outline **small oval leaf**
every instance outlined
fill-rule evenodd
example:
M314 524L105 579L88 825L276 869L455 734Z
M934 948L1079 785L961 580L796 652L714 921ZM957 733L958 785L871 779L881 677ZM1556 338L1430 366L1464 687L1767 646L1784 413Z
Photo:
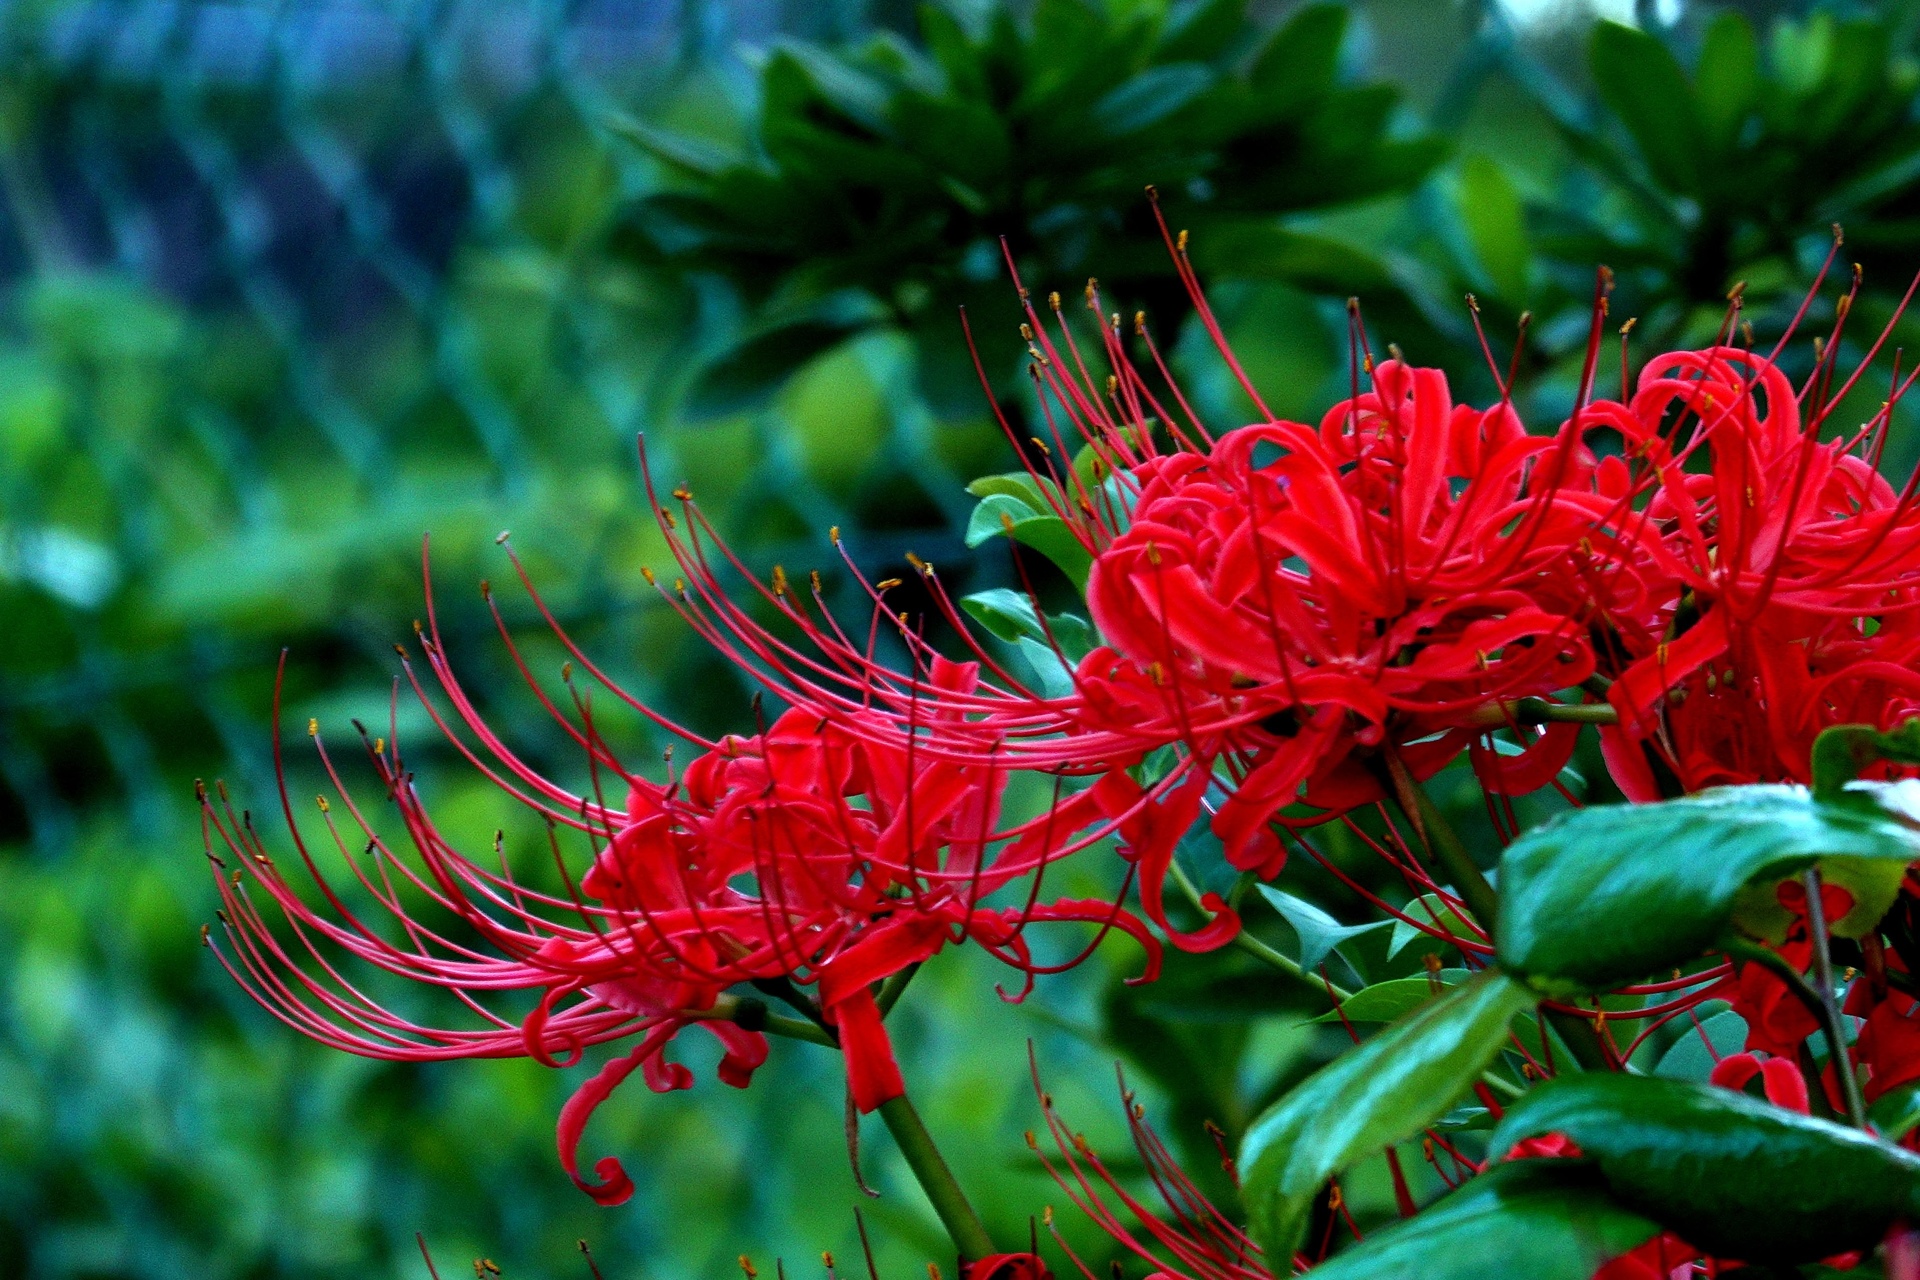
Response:
M1514 1015L1536 1003L1534 994L1496 971L1486 971L1327 1065L1282 1098L1250 1126L1239 1151L1243 1198L1253 1235L1271 1258L1289 1258L1302 1239L1313 1199L1327 1180L1348 1166L1422 1130L1447 1112L1495 1057Z
M1609 1073L1585 1073L1556 1079L1530 1092L1511 1107L1489 1143L1489 1158L1499 1159L1527 1137L1563 1133L1597 1166L1615 1197L1709 1253L1775 1262L1811 1261L1853 1249L1872 1248L1894 1220L1920 1214L1920 1157L1856 1130L1791 1112L1738 1092L1687 1081Z

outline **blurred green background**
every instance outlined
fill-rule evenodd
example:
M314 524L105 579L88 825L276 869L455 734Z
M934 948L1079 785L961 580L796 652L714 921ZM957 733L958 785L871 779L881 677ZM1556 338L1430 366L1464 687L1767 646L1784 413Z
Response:
M1346 386L1345 298L1361 296L1372 335L1490 395L1463 296L1471 291L1503 361L1522 310L1533 312L1517 399L1539 430L1570 404L1598 261L1617 272L1612 320L1638 316L1641 347L1710 339L1736 279L1761 340L1781 326L1841 221L1867 281L1849 341L1884 322L1920 258L1916 6L1399 0L1336 5L1253 2L718 0L15 0L0 15L0 849L0 1275L30 1277L421 1277L417 1231L450 1277L485 1255L511 1277L586 1276L574 1241L588 1238L608 1277L727 1275L740 1253L809 1270L819 1249L857 1257L850 1208L865 1204L885 1277L910 1277L947 1248L877 1125L866 1134L867 1201L847 1171L837 1062L784 1043L750 1092L718 1086L697 1034L679 1052L703 1077L694 1092L657 1098L633 1084L595 1119L584 1154L621 1154L640 1188L628 1207L597 1210L558 1171L551 1127L579 1077L518 1062L399 1068L317 1049L251 1007L197 943L212 908L191 781L221 775L255 810L275 812L269 710L274 660L286 645L294 795L314 792L302 725L386 717L395 642L421 612L419 537L431 531L449 649L505 735L569 780L585 772L515 680L473 582L511 576L492 535L508 528L558 615L628 688L708 731L744 724L749 690L653 601L639 570L664 558L637 486L636 432L668 484L685 479L755 567L827 565L830 524L876 578L916 551L962 590L1013 582L1003 546L964 547L967 477L1012 466L968 362L955 307L966 305L989 377L1017 424L1031 422L1015 303L996 241L1003 234L1037 298L1098 276L1112 310L1145 310L1202 411L1225 423L1251 412L1188 316L1142 194L1149 182L1192 243L1225 327L1276 414L1315 415ZM941 956L896 1015L911 1086L974 1196L1010 1241L1057 1195L1026 1151L1029 1037L1068 1116L1122 1159L1112 1063L1122 1060L1198 1177L1225 1191L1200 1122L1236 1129L1273 1091L1340 1047L1268 979L1228 957L1175 961L1157 989L1120 988L1138 957L1118 944L1011 1008L978 956ZM481 847L502 824L525 875L541 878L540 832L454 759L415 711L399 727L445 828ZM1356 905L1329 878L1294 867L1286 883L1339 915ZM559 663L522 597L502 595L543 674ZM638 724L612 726L636 760L661 746ZM1914 423L1901 411L1892 465L1911 467ZM1111 1252L1067 1212L1065 1228L1096 1263ZM1109 889L1112 867L1088 859L1077 891Z

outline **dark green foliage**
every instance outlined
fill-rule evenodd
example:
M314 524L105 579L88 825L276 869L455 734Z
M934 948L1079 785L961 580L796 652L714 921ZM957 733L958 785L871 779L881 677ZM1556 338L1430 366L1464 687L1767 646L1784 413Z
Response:
M1490 1151L1498 1157L1525 1138L1564 1133L1596 1167L1618 1201L1658 1221L1690 1243L1718 1255L1808 1263L1849 1250L1873 1248L1896 1219L1910 1220L1920 1208L1920 1157L1842 1125L1793 1113L1727 1089L1691 1082L1603 1073L1581 1073L1545 1084L1514 1105L1491 1139Z
M775 45L761 73L759 105L744 149L735 153L635 119L620 128L677 176L624 214L629 242L641 259L721 274L766 308L767 323L781 327L720 359L706 381L734 385L743 373L775 381L833 335L874 323L910 326L949 378L965 363L955 305L1002 317L1010 294L999 244L1002 236L1033 289L1065 289L1078 311L1078 285L1098 275L1114 305L1146 304L1169 336L1187 310L1143 187L1158 184L1174 225L1194 231L1202 266L1344 292L1379 286L1385 272L1370 256L1286 228L1284 216L1408 191L1445 153L1438 138L1398 136L1393 119L1400 92L1385 83L1353 83L1340 66L1350 15L1340 5L1310 4L1273 31L1248 19L1242 0L1213 0L1167 9L1072 0L1040 0L1025 17L999 6L972 23L933 3L920 8L918 46L887 34L844 52L792 41Z

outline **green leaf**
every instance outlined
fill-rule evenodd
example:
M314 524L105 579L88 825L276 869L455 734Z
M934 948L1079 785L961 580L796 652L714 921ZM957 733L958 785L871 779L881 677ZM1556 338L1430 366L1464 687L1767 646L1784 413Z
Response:
M1048 631L1068 661L1077 664L1096 644L1090 623L1073 614L1046 615L1044 626L1027 594L1004 588L996 588L963 597L960 602L963 608L999 639L1012 643L1030 641L1050 650Z
M1290 115L1308 106L1333 86L1349 16L1342 5L1315 4L1304 7L1273 36L1252 67L1250 79L1265 111L1277 116Z
M1211 222L1192 243L1192 259L1203 274L1284 281L1312 291L1350 294L1384 292L1395 286L1386 264L1364 249L1329 236L1290 229L1270 219L1238 218Z
M1048 558L1083 592L1091 566L1091 555L1063 520L1051 514L1038 514L1025 500L1007 493L993 493L982 499L972 514L965 538L967 547L978 546L993 537L1009 534L1017 541L1032 548Z
M1321 1069L1278 1101L1249 1128L1239 1151L1243 1198L1253 1234L1271 1259L1289 1258L1302 1240L1313 1200L1327 1180L1349 1166L1421 1131L1448 1111L1497 1054L1515 1014L1533 1006L1537 996L1495 971L1486 971Z
M1823 801L1840 799L1865 768L1880 761L1920 765L1920 718L1907 720L1890 732L1882 733L1867 725L1834 725L1817 735L1810 757L1811 775L1814 794Z
M1732 148L1743 122L1756 104L1761 80L1758 43L1751 23L1738 11L1726 10L1715 17L1704 35L1695 81L1703 132L1707 141L1721 152Z
M1869 1119L1884 1141L1897 1142L1920 1125L1920 1079L1898 1086L1876 1100L1869 1111Z
M1718 789L1661 803L1593 807L1557 816L1522 836L1503 855L1500 874L1503 899L1496 939L1500 965L1550 995L1603 992L1678 965L1712 948L1744 907L1750 932L1764 928L1773 884L1816 864L1835 883L1846 882L1856 895L1856 907L1833 926L1836 933L1858 937L1890 906L1888 871L1920 857L1920 830L1881 803L1881 791L1851 791L1842 804L1817 801L1801 787L1750 786Z
M1414 898L1402 910L1402 914L1413 920L1444 930L1459 938L1476 940L1481 937L1470 917L1439 894L1431 893ZM1409 944L1423 940L1438 946L1451 945L1406 921L1395 919L1388 949L1388 959L1393 958Z
M1741 1052L1748 1034L1748 1023L1737 1013L1727 1010L1704 1019L1697 1032L1689 1022L1686 1030L1661 1057L1653 1072L1658 1076L1704 1082L1709 1078L1718 1058ZM1701 1037L1703 1032L1714 1048L1710 1052Z
M1655 1223L1616 1204L1590 1171L1570 1162L1534 1160L1498 1166L1447 1195L1412 1218L1369 1235L1363 1243L1312 1269L1316 1280L1482 1280L1491 1274L1538 1280L1589 1280L1604 1264L1636 1248L1658 1231Z
M1920 1157L1838 1124L1790 1112L1744 1094L1694 1082L1610 1073L1587 1073L1555 1079L1514 1103L1489 1142L1489 1157L1498 1160L1525 1138L1563 1133L1596 1165L1616 1198L1709 1253L1779 1262L1811 1261L1849 1250L1873 1248L1894 1220L1920 1214Z
M1188 62L1166 64L1150 67L1113 89L1094 104L1092 114L1094 120L1108 136L1116 138L1146 129L1174 114L1212 86L1215 74L1204 64Z
M1294 929L1300 944L1299 965L1310 973L1316 971L1327 956L1348 940L1386 928L1388 921L1377 921L1355 926L1342 925L1316 905L1265 884L1257 887L1262 896Z
M1474 154L1461 163L1458 176L1459 214L1475 256L1497 295L1518 305L1526 300L1531 252L1521 198L1502 168L1489 157Z
M1425 974L1380 982L1363 988L1341 1003L1340 1008L1320 1015L1312 1021L1323 1023L1339 1023L1343 1020L1358 1023L1392 1022L1442 994ZM1438 974L1444 989L1457 985L1469 976L1465 969L1444 969Z
M1629 131L1654 180L1669 193L1693 195L1698 189L1701 127L1693 91L1680 64L1660 40L1634 28L1611 22L1600 22L1594 30L1590 52L1591 71L1602 100Z
M1050 513L1052 509L1048 501L1049 494L1057 502L1060 496L1057 487L1049 480L1036 481L1033 477L1023 472L978 477L967 485L968 494L982 498L998 494L1020 498L1034 513L1043 514Z

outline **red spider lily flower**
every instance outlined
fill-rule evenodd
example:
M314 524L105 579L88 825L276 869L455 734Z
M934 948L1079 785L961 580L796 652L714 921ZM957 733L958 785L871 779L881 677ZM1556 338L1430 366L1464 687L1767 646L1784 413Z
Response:
M1083 685L1154 689L1153 730L1184 745L1203 774L1224 758L1237 783L1212 823L1234 865L1271 877L1284 855L1269 820L1297 798L1338 811L1382 797L1381 783L1357 756L1385 746L1404 756L1417 777L1436 771L1477 736L1464 719L1490 702L1551 694L1591 675L1592 660L1575 619L1537 603L1532 588L1558 571L1574 527L1527 485L1557 442L1527 435L1508 405L1485 411L1453 405L1443 373L1387 361L1372 369L1372 389L1330 409L1317 429L1286 421L1252 425L1222 436L1209 451L1149 460L1131 473L1140 484L1130 527L1096 557L1087 595L1109 650L1096 651L1080 668ZM1553 736L1548 775L1564 764L1571 739ZM1539 761L1516 763L1516 773L1533 773Z
M441 714L407 664L416 693L452 743L486 775L549 825L584 836L595 851L590 869L561 896L536 891L458 851L433 822L394 743L367 741L367 752L401 818L414 858L402 857L347 792L313 725L319 755L357 834L349 841L323 796L324 821L357 886L397 922L394 940L361 918L329 882L294 824L282 777L282 801L302 865L319 887L325 909L306 902L246 820L208 798L203 811L229 942L221 962L264 1007L316 1040L363 1055L402 1061L528 1055L548 1065L572 1065L590 1044L639 1038L570 1099L557 1126L562 1164L583 1190L606 1204L627 1199L633 1184L614 1158L598 1161L596 1183L578 1174L575 1151L590 1114L635 1070L657 1091L690 1087L692 1074L664 1056L679 1031L698 1022L723 1041L722 1080L742 1087L765 1057L764 1006L741 1004L728 987L771 983L817 1021L844 1052L852 1103L869 1111L904 1092L876 998L876 985L953 943L972 942L1021 972L1025 980L1066 967L1036 959L1025 935L1034 922L1079 921L1132 934L1148 952L1142 982L1156 976L1160 945L1118 901L1042 900L1042 872L1050 862L1090 841L1079 832L1103 816L1091 793L1076 795L1021 823L1001 819L1008 774L996 761L917 757L921 736L846 733L819 706L795 706L756 734L714 742L676 778L654 783L624 768L598 733L588 704L575 693L579 724L536 693L590 759L593 792L577 796L532 769L492 734L453 675L432 622L421 638L431 668L474 748ZM462 1030L423 1025L387 1008L342 971L337 954L453 993L478 1025ZM935 659L925 671L926 687L964 699L978 678L974 666ZM251 877L293 934L283 943L266 910L242 886ZM535 996L531 1009L508 1013L493 1003L511 991ZM600 794L607 775L628 792L618 808ZM1007 889L1013 906L985 901Z
M1727 346L1659 355L1644 367L1632 397L1589 406L1585 425L1618 432L1625 453L1597 464L1594 487L1613 504L1595 538L1609 546L1613 560L1589 576L1604 638L1596 643L1604 670L1618 677L1608 693L1622 724L1602 734L1610 769L1630 798L1651 799L1662 793L1645 746L1685 790L1756 781L1807 781L1811 742L1825 726L1851 722L1889 727L1920 710L1920 513L1914 483L1897 492L1876 470L1894 407L1913 381L1897 381L1885 406L1859 430L1822 440L1833 406L1863 374L1885 335L1838 390L1832 387L1838 325L1812 375L1798 389L1769 357Z

